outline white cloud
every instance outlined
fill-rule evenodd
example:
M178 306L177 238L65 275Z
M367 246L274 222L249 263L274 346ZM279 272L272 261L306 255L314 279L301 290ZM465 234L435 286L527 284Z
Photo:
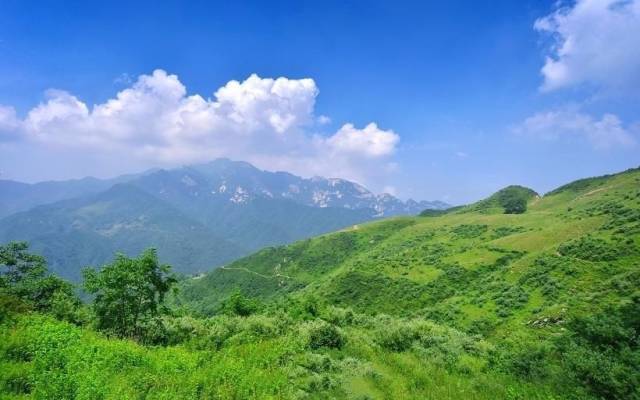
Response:
M574 110L557 110L538 113L526 119L518 126L514 128L515 133L528 135L547 140L555 140L565 137L574 137L585 138L595 149L608 149L614 147L630 147L636 145L636 140L630 129L624 127L619 118L612 114L604 114L601 119L595 119L591 116Z
M370 123L363 129L357 129L351 124L344 124L333 136L325 141L333 151L340 153L348 153L361 155L367 157L377 157L389 155L393 153L399 140L399 136L390 130L387 131L379 129L375 123Z
M0 142L11 139L16 134L20 124L19 120L17 119L15 109L11 107L1 106L0 104Z
M76 96L61 90L48 90L45 101L29 111L24 119L17 118L13 108L0 106L0 133L18 133L28 142L42 146L70 148L83 153L93 152L104 157L117 157L116 162L130 158L149 166L168 165L207 161L222 156L250 161L265 169L283 169L305 175L322 174L366 181L372 177L384 174L400 137L392 131L379 129L374 122L361 129L347 123L330 137L310 131L316 123L329 122L328 117L314 115L315 100L319 91L313 79L262 78L254 74L242 82L231 81L216 91L210 100L196 94L190 95L177 76L156 69L152 74L140 76L135 83L104 103L89 107Z
M636 90L640 81L640 0L578 0L570 7L561 7L553 13L536 21L534 27L537 31L550 33L554 41L542 70L544 81L541 90L548 91L584 83L608 90Z

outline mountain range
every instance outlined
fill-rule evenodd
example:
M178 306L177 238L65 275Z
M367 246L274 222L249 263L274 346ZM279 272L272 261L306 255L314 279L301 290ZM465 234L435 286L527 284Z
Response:
M148 247L156 247L162 260L171 264L178 272L195 273L211 269L263 247L287 243L381 217L416 214L426 209L444 209L449 206L442 202L402 201L388 194L374 194L359 184L345 180L316 177L307 179L284 172L269 172L260 170L245 162L219 159L209 163L165 170L160 169L108 179L87 178L75 180L29 184L11 181L0 181L0 231L0 241L25 240L48 259L53 272L78 281L81 268L87 265L99 265L107 261L116 250L133 255Z

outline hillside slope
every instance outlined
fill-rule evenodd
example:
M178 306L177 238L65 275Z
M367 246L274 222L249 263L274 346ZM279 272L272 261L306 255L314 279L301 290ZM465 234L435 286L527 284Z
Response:
M516 215L506 214L498 207L492 208L484 201L436 217L402 217L353 226L342 231L284 246L266 249L185 284L183 300L197 304L206 312L212 312L233 288L239 287L246 295L269 298L282 293L301 291L313 293L331 303L350 306L365 312L386 312L405 315L420 312L449 315L458 325L467 326L486 320L499 325L541 317L552 308L579 310L577 306L587 304L584 297L592 297L600 287L628 275L637 277L638 237L640 230L640 171L633 170L578 186L569 186L543 197L530 196L527 212ZM519 298L521 303L514 315L507 316L500 305L502 297L490 298L494 295Z
M266 249L201 277L184 282L178 303L204 314L217 313L230 294L239 289L247 296L269 302L314 300L327 307L339 307L370 315L386 314L401 318L424 318L471 335L479 335L495 348L490 365L537 382L550 382L555 375L560 381L579 382L598 398L640 398L634 377L640 372L636 339L640 324L640 168L614 175L578 181L560 188L541 198L520 187L517 192L528 197L527 211L521 214L508 214L493 201L499 196L438 216L396 218L354 226L345 230L285 246ZM567 398L590 398L585 392L572 392ZM378 387L373 379L365 378L366 385Z

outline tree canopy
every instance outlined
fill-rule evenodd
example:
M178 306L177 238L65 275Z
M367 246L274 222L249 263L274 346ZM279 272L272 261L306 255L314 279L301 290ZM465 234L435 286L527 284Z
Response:
M128 337L140 340L144 338L146 332L154 323L158 322L158 317L167 311L164 305L165 296L176 282L169 265L159 265L156 249L148 249L137 258L130 258L123 254L117 254L113 262L104 266L98 271L92 268L86 268L83 272L85 281L84 286L86 291L94 296L93 307L98 329L123 337Z
M49 274L46 262L42 256L34 254L28 252L29 247L26 242L11 242L5 245L0 245L0 291L4 296L13 298L12 303L21 302L22 306L32 308L38 311L52 312L59 317L66 319L73 319L72 316L79 302L70 283L54 275Z

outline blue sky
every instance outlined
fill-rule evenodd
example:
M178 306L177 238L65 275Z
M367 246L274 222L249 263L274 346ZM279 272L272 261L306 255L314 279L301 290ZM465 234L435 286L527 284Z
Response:
M455 203L473 201L511 183L524 184L542 192L573 179L640 166L640 45L640 1L609 0L551 1L380 2L135 2L38 2L0 1L0 171L5 179L34 181L95 175L105 177L152 167L182 165L222 156L247 160L265 169L283 169L303 175L331 175L357 180L376 191L390 191L404 198L439 199Z

